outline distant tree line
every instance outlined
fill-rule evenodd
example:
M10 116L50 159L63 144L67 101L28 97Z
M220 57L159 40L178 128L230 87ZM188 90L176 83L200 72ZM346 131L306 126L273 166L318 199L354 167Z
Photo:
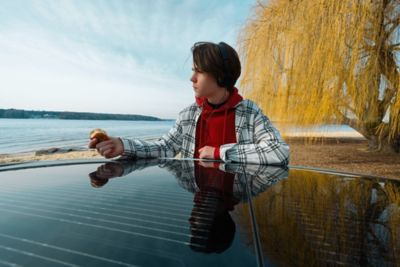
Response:
M169 119L161 119L156 117L139 115L135 114L130 115L128 114L111 114L99 113L77 112L68 112L46 111L39 111L16 109L0 109L0 118L13 118L17 119L22 118L32 119L43 118L52 119L87 120L135 120L158 121L164 121Z

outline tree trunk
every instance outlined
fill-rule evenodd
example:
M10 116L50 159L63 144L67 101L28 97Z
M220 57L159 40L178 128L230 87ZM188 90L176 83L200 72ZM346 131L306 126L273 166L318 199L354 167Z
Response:
M390 152L394 152L399 153L400 151L400 135L390 141L388 137L389 133L388 134L389 129L388 127L384 129L384 133L377 135L374 128L366 126L367 125L362 126L358 125L354 120L350 124L347 120L347 124L366 138L368 142L368 151Z

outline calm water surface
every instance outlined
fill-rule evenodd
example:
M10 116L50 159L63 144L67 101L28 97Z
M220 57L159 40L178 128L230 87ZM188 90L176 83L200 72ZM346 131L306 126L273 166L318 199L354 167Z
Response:
M54 147L63 148L86 148L90 131L95 128L101 128L107 131L110 136L115 136L132 138L153 139L160 137L168 132L174 124L176 120L164 121L129 121L107 120L70 120L48 119L0 119L0 154L30 152ZM289 127L289 131L301 131L310 130L314 132L330 132L334 131L347 132L354 132L354 130L348 126L344 125L325 125L309 128ZM281 132L283 127L278 124L274 124Z
M54 147L86 147L88 142L88 136L91 130L95 128L101 128L107 131L110 136L115 136L135 138L157 138L168 132L170 128L174 125L175 121L128 121L106 120L69 120L47 119L0 119L0 154L27 152Z

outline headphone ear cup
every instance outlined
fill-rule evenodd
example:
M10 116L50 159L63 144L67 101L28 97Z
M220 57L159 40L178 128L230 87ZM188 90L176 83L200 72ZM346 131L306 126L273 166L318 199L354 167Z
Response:
M224 82L222 78L220 77L218 77L217 80L217 84L222 87L223 87L224 83L223 85Z

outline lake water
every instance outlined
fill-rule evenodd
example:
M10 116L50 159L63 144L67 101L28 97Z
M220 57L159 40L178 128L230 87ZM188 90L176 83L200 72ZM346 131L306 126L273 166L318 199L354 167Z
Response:
M128 121L106 120L69 120L47 119L0 119L0 154L28 152L55 147L61 148L72 147L78 147L83 148L87 147L90 131L95 128L102 128L111 136L150 139L157 138L168 132L170 128L174 125L175 121Z
M106 120L70 120L48 119L0 119L0 154L30 152L54 147L61 148L86 148L89 140L89 134L92 129L97 128L102 128L111 136L146 139L154 139L160 137L168 132L174 124L175 120L167 121L128 121ZM339 132L355 132L353 129L345 125L326 125L310 128L312 131ZM291 131L303 131L308 128L291 128ZM283 126L273 123L280 131Z

